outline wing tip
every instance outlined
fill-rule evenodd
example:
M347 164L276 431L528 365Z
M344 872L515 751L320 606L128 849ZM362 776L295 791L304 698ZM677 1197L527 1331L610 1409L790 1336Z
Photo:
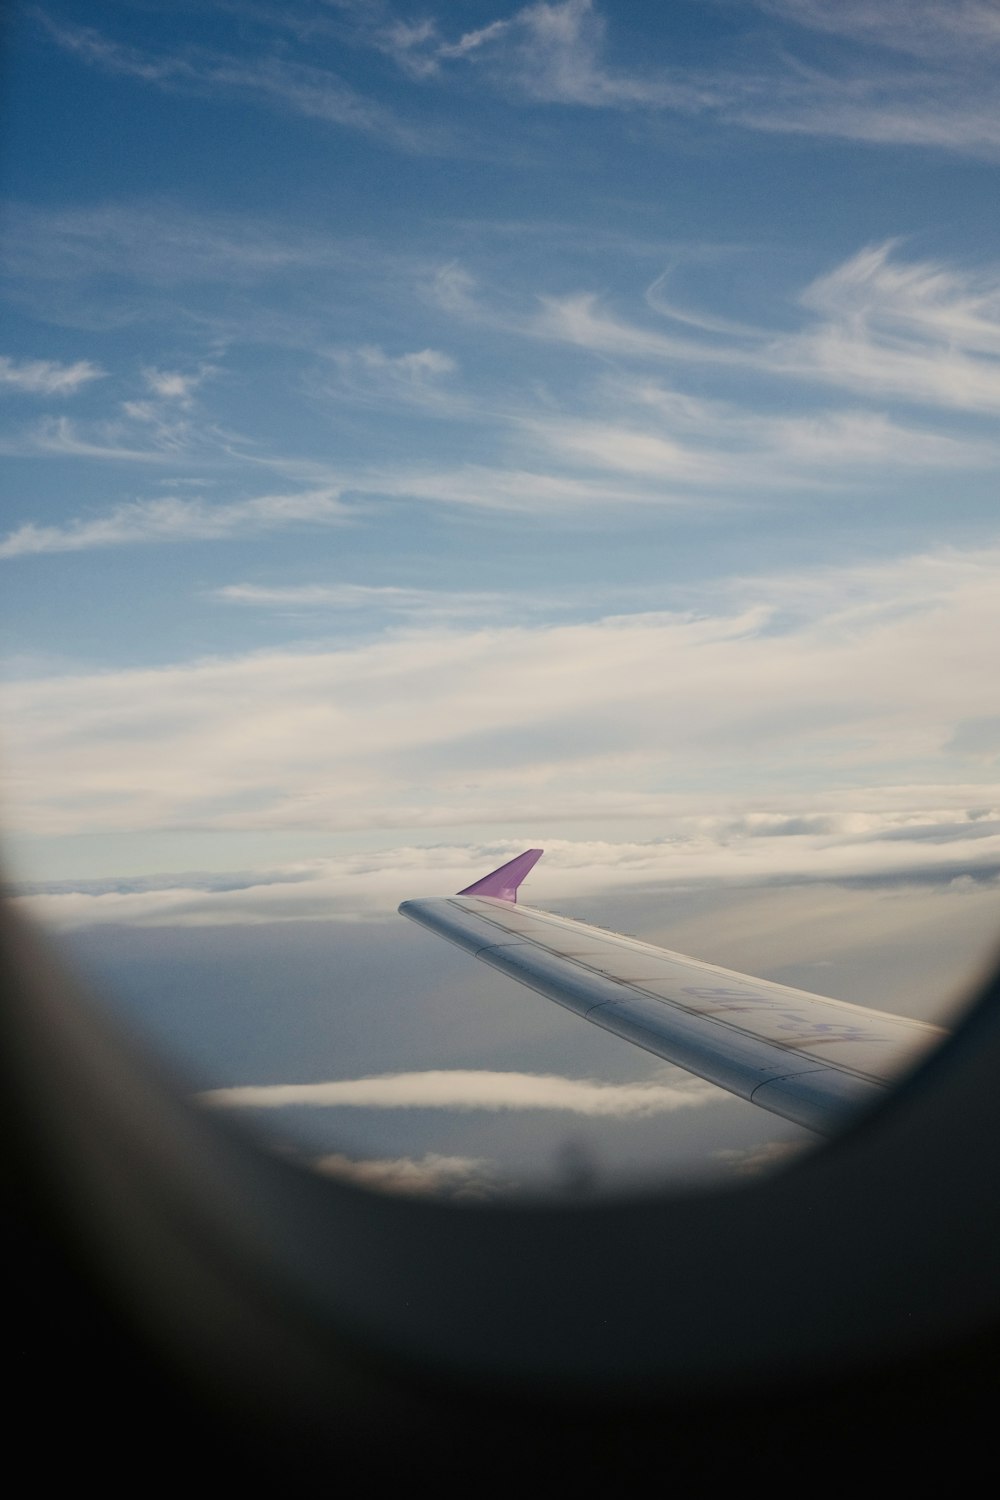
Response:
M530 848L457 893L459 895L471 895L488 896L516 904L517 890L544 852L541 848Z

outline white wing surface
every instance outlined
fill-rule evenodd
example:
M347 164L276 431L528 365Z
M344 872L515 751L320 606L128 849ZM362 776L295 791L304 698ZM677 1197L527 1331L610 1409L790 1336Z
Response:
M932 1025L816 995L705 963L631 938L516 903L516 888L541 851L529 851L455 897L405 901L399 912L473 953L478 959L611 1032L763 1108L824 1134L836 1130L850 1113L881 1098L899 1074L943 1040L943 1030Z

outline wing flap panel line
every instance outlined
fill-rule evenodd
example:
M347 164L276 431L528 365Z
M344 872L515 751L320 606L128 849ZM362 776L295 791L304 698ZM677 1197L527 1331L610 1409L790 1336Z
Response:
M567 962L540 954L515 954L510 946L479 949L479 960L615 1035L750 1102L756 1102L782 1116L823 1134L838 1128L847 1112L876 1101L885 1092L879 1083L805 1058L798 1059L774 1044L742 1034L723 1023L696 1016L645 997L625 983L573 972ZM759 1091L773 1086L766 1096Z
M886 1097L889 1091L886 1085L871 1083L832 1068L823 1068L810 1074L791 1074L762 1083L750 1094L750 1102L824 1134L829 1132L838 1119L843 1120L862 1106ZM816 1092L821 1087L830 1114L826 1124L814 1122Z
M703 1013L663 996L646 994L631 979L617 979L567 955L547 950L536 936L529 937L513 923L506 929L499 910L502 901L458 897L404 902L399 911L467 950L483 962L608 1031L735 1094L823 1134L838 1127L847 1113L885 1094L880 1082L843 1066L790 1049L788 1045L737 1027L717 1014ZM629 939L603 944L601 931L572 923L586 943L589 959L595 943L601 953L611 948L627 954ZM686 974L728 975L727 971L664 953L664 958L678 958ZM531 910L532 926L544 930L547 914ZM767 981L746 980L763 999ZM562 930L571 924L553 917L552 924ZM776 986L783 996L798 993ZM878 1019L878 1014L849 1008Z
M939 1027L746 975L583 924L528 908L517 913L497 901L463 899L458 897L404 903L399 910L474 953L500 945L565 959L582 973L610 978L666 1006L677 1007L690 1014L718 1019L734 1029L797 1054L817 1051L820 1061L885 1082L898 1074L900 1060L937 1046L945 1034ZM523 929L520 918L530 913L531 930ZM575 939L568 944L561 934L571 928Z

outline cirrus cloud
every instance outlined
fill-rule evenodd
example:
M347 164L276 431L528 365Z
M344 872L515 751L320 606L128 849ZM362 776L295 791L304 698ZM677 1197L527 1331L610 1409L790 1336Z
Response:
M56 361L40 359L27 359L15 360L7 356L0 356L0 388L23 394L46 396L63 396L73 394L84 386L104 377L106 372L90 360L80 360L70 364L63 364Z
M176 542L194 539L214 539L293 526L342 523L349 515L336 490L323 489L295 494L273 494L225 504L173 497L125 502L104 513L58 525L23 524L0 541L0 559L154 542Z

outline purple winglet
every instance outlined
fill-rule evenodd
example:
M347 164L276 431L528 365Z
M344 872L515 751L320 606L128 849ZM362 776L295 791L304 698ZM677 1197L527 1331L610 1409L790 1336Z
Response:
M516 893L519 886L544 852L542 849L529 849L469 886L458 893L460 895L478 895L498 898L516 904Z

